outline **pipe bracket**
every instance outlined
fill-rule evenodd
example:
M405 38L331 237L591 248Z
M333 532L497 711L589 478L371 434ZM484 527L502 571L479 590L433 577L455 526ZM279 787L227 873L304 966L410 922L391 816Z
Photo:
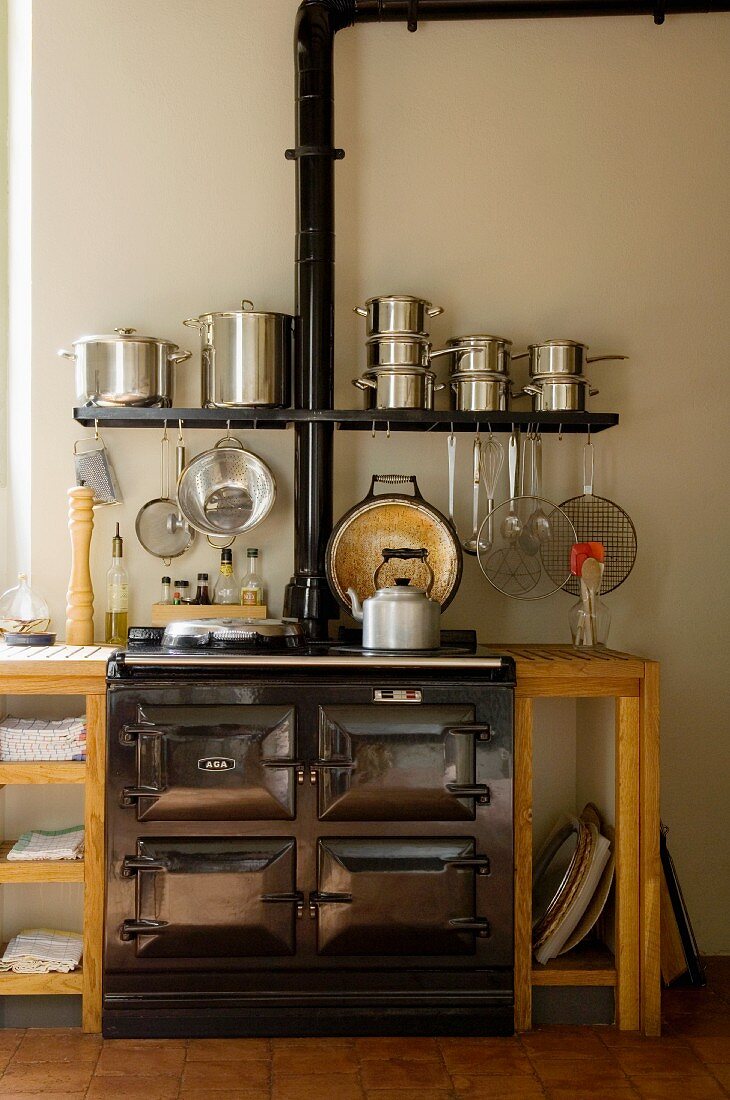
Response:
M408 32L416 32L418 28L418 8L419 0L408 0L407 25Z
M305 157L315 156L328 157L334 160L342 160L345 156L345 150L340 148L334 148L326 146L321 146L309 145L285 150L285 158L290 161Z

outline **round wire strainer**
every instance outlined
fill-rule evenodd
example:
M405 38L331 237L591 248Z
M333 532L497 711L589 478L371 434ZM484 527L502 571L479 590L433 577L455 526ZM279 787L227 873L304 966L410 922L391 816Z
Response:
M179 520L177 503L169 496L169 441L165 424L161 445L161 491L160 496L145 503L138 513L135 522L135 529L139 542L146 551L152 555L160 558L167 564L187 551L194 539L194 533L186 523Z
M570 576L570 550L576 540L573 525L565 512L555 504L541 497L524 495L511 498L493 509L482 523L477 540L477 555L480 567L485 577L495 589L515 599L532 600L545 598L561 587ZM533 517L539 506L547 520L547 525L538 537L533 524ZM543 566L546 553L554 564L554 569L551 573Z
M212 448L198 455L183 469L178 481L178 499L180 510L192 527L206 535L231 537L249 530L264 520L273 506L276 494L276 485L271 469L257 456L245 450L241 442L228 434Z
M600 542L604 548L604 571L600 590L602 594L608 593L624 582L633 568L637 553L637 537L634 525L627 513L611 500L593 495L594 459L594 450L590 437L584 448L584 494L565 501L560 506L575 528L577 542ZM556 547L546 546L542 553L543 564L547 572L557 580L562 574L563 559L560 554L554 554ZM581 594L579 577L570 575L559 585L566 591L577 597Z

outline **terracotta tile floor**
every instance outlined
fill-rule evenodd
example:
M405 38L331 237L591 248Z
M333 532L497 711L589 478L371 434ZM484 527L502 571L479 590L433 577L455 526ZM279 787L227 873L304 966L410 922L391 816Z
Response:
M666 992L663 997L664 1035L659 1039L647 1039L606 1028L542 1028L520 1037L473 1039L440 1038L280 1039L105 1041L72 1029L0 1030L0 1099L44 1096L48 1100L179 1100L384 1100L491 1100L538 1097L550 1100L629 1100L708 1100L730 1096L730 958L707 960L708 990Z

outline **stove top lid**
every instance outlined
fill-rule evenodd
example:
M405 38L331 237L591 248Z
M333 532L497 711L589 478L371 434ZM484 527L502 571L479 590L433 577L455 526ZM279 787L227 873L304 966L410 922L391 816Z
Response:
M263 644L270 644L281 641L290 646L304 641L301 624L293 620L222 618L180 620L166 625L161 644L163 649L234 648Z

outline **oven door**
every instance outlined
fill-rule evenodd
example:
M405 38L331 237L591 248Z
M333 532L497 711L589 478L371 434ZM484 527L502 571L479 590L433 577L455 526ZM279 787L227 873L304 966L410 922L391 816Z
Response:
M379 956L474 956L476 939L490 936L489 920L477 912L476 876L489 875L489 859L476 853L473 838L330 838L318 841L317 891L310 896L310 914L317 917L317 952L322 955Z
M293 955L295 951L295 919L302 906L296 893L296 850L294 838L225 837L152 838L138 839L136 852L122 862L121 876L136 878L135 913L121 922L120 939L134 942L136 957L155 959L203 959Z
M319 755L313 769L318 775L318 817L324 821L469 821L475 818L475 804L486 805L489 801L489 787L475 782L477 747L491 739L490 727L476 724L474 706L385 705L335 705L319 707Z
M296 814L295 799L297 772L295 711L290 705L243 705L231 706L138 706L137 722L121 727L120 742L136 759L124 769L135 775L135 782L122 791L122 805L135 808L138 821L223 820L292 820Z

